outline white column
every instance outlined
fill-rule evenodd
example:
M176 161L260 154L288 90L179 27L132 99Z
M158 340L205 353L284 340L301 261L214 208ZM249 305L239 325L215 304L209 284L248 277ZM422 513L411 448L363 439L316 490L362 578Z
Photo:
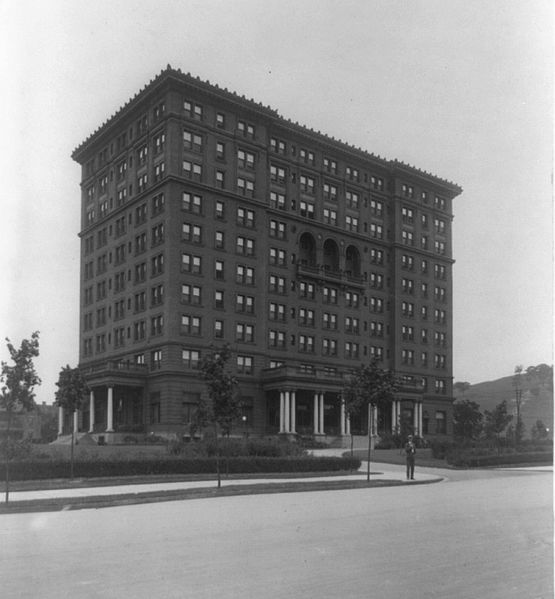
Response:
M293 391L290 393L291 409L291 428L290 432L292 433L296 433L296 393L297 392Z
M319 395L318 393L314 393L314 399L313 420L313 424L314 434L318 434L319 432L319 415L318 417L319 409Z
M347 415L346 420L346 434L349 435L351 434L351 426L350 417L351 416Z
M393 400L392 403L391 424L391 431L393 435L395 433L396 423L396 400Z
M343 398L344 397L340 397L340 433L343 437L346 433L346 419L345 402Z
M419 435L418 428L418 402L414 402L413 413L413 423L414 433L417 437Z
M288 433L290 432L290 394L289 390L284 392L285 402L284 418L285 428L285 432Z
M73 413L73 431L74 433L78 433L79 425L79 414L77 408Z
M418 402L418 435L422 437L422 422L423 406L422 402Z
M280 433L284 433L285 431L285 399L284 392L280 390Z
M63 433L64 412L64 411L63 407L59 406L58 411L58 434L60 437Z
M109 386L107 393L107 425L106 432L114 432L113 423L113 387Z
M94 433L95 417L94 394L94 393L93 389L90 391L89 406L89 433Z
M319 428L320 430L320 434L324 434L324 393L320 393L320 399L319 420L320 424Z

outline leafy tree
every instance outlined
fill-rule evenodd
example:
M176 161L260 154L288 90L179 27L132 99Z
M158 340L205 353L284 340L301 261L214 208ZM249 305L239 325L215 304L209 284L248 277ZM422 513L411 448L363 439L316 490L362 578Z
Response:
M72 368L68 365L60 370L58 382L56 384L58 388L55 394L55 405L62 408L73 416L77 410L82 409L87 394L89 390L85 380L79 368ZM74 427L72 422L71 431L70 475L73 480L74 468Z
M454 436L464 439L472 440L478 438L481 432L482 428L483 415L480 411L479 403L466 399L455 401L453 405Z
M521 417L522 393L522 379L523 365L516 365L514 372L513 381L513 386L515 390L516 420L516 425L514 431L514 436L515 446L520 445L524 431L524 426Z
M454 389L461 392L461 393L464 399L464 397L466 392L470 387L471 386L469 382L463 382L459 381L454 383Z
M548 439L549 431L546 427L541 419L538 419L531 429L531 433L532 439L537 440L543 440Z
M4 457L5 465L5 503L9 502L9 480L10 442L11 426L14 413L31 410L35 407L34 396L34 387L40 385L41 381L35 369L33 361L39 354L39 331L32 333L30 340L24 338L18 350L6 337L7 346L13 366L3 361L1 362L0 387L0 407L6 411L7 417L7 422Z
M208 392L209 403L202 403L199 407L199 418L202 423L211 423L214 428L216 447L216 460L218 487L222 486L221 481L218 439L219 431L228 436L232 430L233 421L240 416L240 404L237 392L237 378L228 372L227 367L232 354L228 343L220 349L214 350L204 357L200 367L201 376L205 380Z
M487 410L485 412L485 432L487 437L495 440L499 451L500 441L500 436L514 417L507 412L507 405L505 400L501 401L491 412Z
M367 481L369 481L370 471L371 445L371 430L370 415L374 406L380 409L385 409L390 406L394 398L394 394L398 387L398 382L391 371L380 368L376 358L372 358L367 365L361 365L354 371L352 376L343 389L343 396L345 403L345 409L349 418L359 415L366 406L369 413ZM351 452L352 448L353 438L351 433Z

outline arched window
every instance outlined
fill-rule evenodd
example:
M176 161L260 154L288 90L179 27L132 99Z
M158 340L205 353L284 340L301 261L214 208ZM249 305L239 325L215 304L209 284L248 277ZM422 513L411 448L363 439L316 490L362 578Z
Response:
M299 255L300 263L309 266L316 266L316 246L315 241L312 235L308 233L303 233L300 238L299 244L300 246L300 257Z
M329 239L324 242L324 269L332 271L339 271L339 250L337 244L333 240Z
M345 270L348 275L357 277L361 277L361 263L360 254L357 248L351 245L347 247L346 253Z

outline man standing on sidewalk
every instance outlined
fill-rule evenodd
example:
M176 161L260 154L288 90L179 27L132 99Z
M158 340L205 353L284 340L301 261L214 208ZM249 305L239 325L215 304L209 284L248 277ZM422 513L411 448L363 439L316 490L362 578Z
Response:
M405 446L406 462L406 476L407 480L414 480L414 476L415 458L416 449L415 445L413 441L413 436L409 434L407 442Z

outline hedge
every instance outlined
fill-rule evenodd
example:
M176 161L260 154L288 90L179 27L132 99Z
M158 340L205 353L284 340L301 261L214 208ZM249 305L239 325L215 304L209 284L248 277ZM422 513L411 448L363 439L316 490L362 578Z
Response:
M448 463L457 467L483 467L535 463L542 463L553 462L553 452L536 452L514 453L508 453L497 455L485 455L479 456L461 452L448 456Z
M74 461L74 477L81 478L176 474L216 474L216 458L203 458L183 459L166 457L158 459L78 461ZM289 458L247 457L235 457L220 460L220 469L231 474L321 472L358 470L361 464L359 458L344 457L311 457ZM10 463L10 480L29 480L69 478L70 468L68 460L35 460L29 459ZM3 468L0 473L0 481L6 480Z

